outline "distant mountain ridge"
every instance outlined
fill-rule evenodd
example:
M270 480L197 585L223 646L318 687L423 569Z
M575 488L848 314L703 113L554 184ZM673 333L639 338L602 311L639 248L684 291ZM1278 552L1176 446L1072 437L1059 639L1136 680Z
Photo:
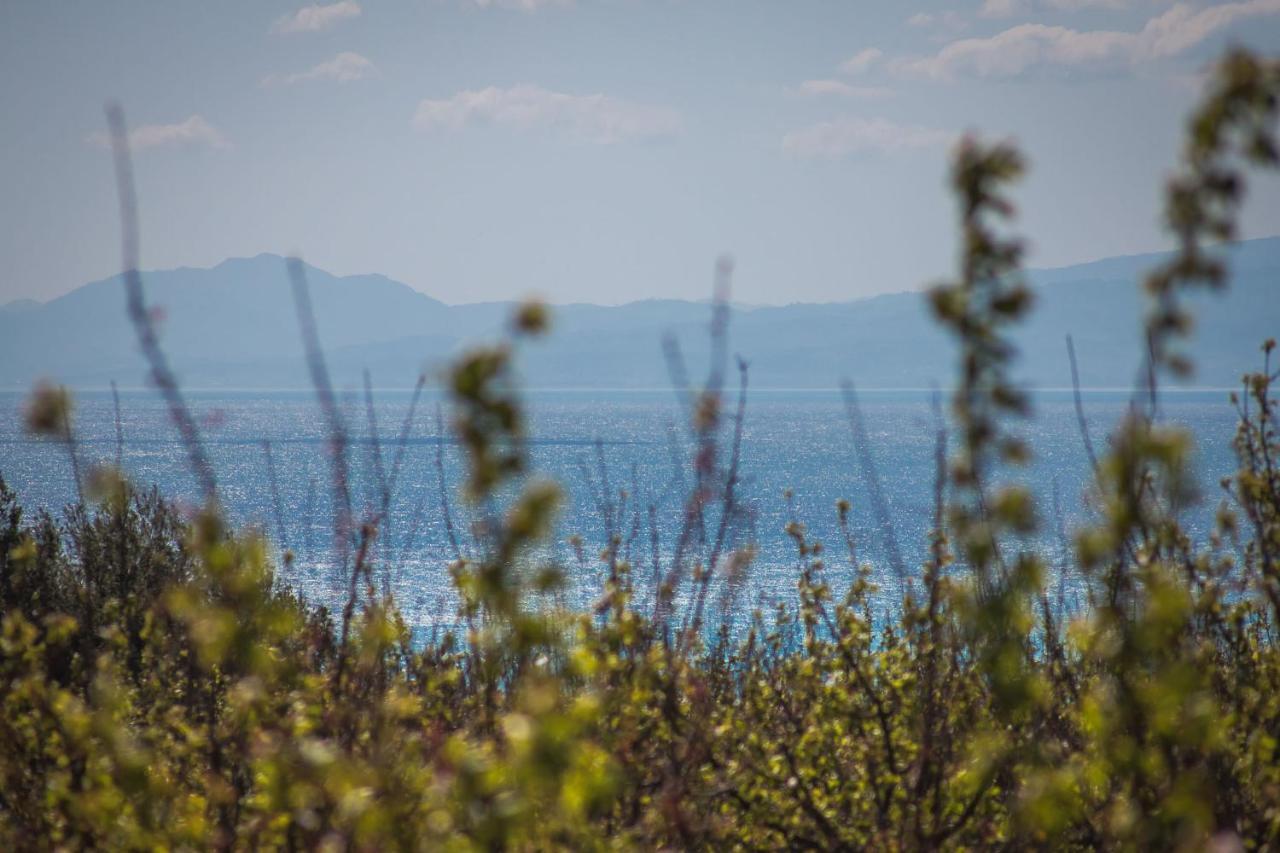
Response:
M846 302L733 308L729 346L749 361L753 387L831 388L846 376L863 388L945 386L951 377L954 347L932 320L921 293L895 293ZM209 269L182 268L143 274L149 303L160 311L163 344L183 384L192 388L291 388L308 386L284 258L269 254L227 260ZM367 367L380 387L411 387L420 371L435 372L464 347L500 334L513 306L506 302L448 305L383 275L338 276L307 267L318 327L336 384L354 386ZM1030 321L1018 332L1020 377L1036 387L1063 387L1071 382L1063 338L1073 334L1085 387L1130 386L1142 360L1138 327L1143 305L1137 282L1163 255L1153 254L1114 258L1028 274L1038 299ZM670 384L660 344L666 334L678 340L694 372L705 364L710 309L704 301L648 300L616 306L573 304L553 308L553 334L522 352L522 370L530 386L550 388L641 388ZM22 300L0 306L0 388L23 389L42 376L74 387L139 386L147 375L125 312L122 281L117 276L85 285L45 304ZM1232 386L1258 363L1258 347L1266 337L1280 337L1280 237L1237 243L1228 250L1233 282L1225 297L1195 296L1198 320L1193 354L1200 366L1194 381L1201 386Z

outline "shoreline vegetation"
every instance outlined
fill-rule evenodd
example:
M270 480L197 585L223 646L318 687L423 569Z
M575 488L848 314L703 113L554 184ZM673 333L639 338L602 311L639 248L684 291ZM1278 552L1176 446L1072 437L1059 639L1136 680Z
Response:
M25 410L29 430L65 447L81 497L61 515L26 514L0 480L0 842L5 849L1027 849L1267 849L1280 844L1280 447L1273 340L1236 397L1238 465L1210 536L1194 543L1178 522L1190 495L1189 436L1155 417L1162 383L1189 374L1187 293L1225 286L1226 272L1212 246L1233 239L1248 167L1277 168L1280 62L1235 50L1218 63L1167 191L1166 220L1178 250L1148 276L1147 362L1130 410L1104 446L1088 444L1096 521L1068 534L1087 599L1076 607L1047 585L1047 560L1025 544L1044 522L1027 489L998 482L994 472L1035 452L1014 436L1029 397L1012 379L1012 332L1031 309L1007 192L1025 168L1015 147L964 140L951 168L964 247L957 276L926 296L958 352L948 431L938 399L931 547L924 565L886 564L905 590L894 619L872 618L873 576L847 526L852 512L881 513L876 489L835 506L844 542L814 542L800 518L789 523L799 604L754 616L740 633L727 626L755 554L736 491L750 366L727 351L729 265L718 266L707 381L695 387L677 345L665 351L692 442L682 525L651 603L638 595L629 555L644 508L601 465L594 482L604 541L583 544L607 577L589 612L563 606L564 569L537 557L562 495L530 469L516 359L551 321L545 306L521 306L504 342L466 353L448 372L450 428L466 452L465 499L478 524L461 531L444 489L438 510L451 540L462 630L412 639L381 579L379 532L402 468L392 440L374 454L380 500L361 510L350 487L348 426L335 399L301 261L287 264L310 374L327 427L338 609L323 609L284 587L264 536L229 529L219 511L219 481L153 328L138 269L137 213L123 113L108 110L120 193L128 314L205 498L189 516L109 467L81 471L69 392L38 386ZM834 590L825 578L831 560L858 567L852 585ZM852 386L843 389L854 431L860 420Z

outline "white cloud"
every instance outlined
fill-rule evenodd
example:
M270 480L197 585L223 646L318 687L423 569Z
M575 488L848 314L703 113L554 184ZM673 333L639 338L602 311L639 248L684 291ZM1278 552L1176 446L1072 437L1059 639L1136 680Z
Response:
M1137 4L1138 0L1034 0L1034 6L1042 6L1061 11L1073 12L1089 9L1118 10L1129 8ZM985 0L978 11L979 17L992 18L1002 18L1031 12L1033 0Z
M319 80L330 80L340 82L349 82L377 76L379 71L370 60L354 52L342 52L331 59L321 63L305 71L284 75L270 75L261 81L261 86L288 85L300 82Z
M907 25L912 27L932 30L939 34L955 35L969 29L969 21L965 15L952 9L938 12L919 12L911 15L906 21Z
M1152 57L1166 57L1180 53L1240 20L1280 13L1280 0L1249 0L1245 2L1230 2L1198 10L1186 3L1178 3L1163 14L1149 21L1140 35L1145 52Z
M1126 8L1134 4L1134 0L1044 0L1048 6L1059 10L1074 11L1091 8L1097 8L1117 10Z
M1086 65L1096 68L1121 66L1176 56L1238 21L1280 13L1280 0L1243 0L1204 8L1179 3L1151 20L1138 32L1102 30L1082 31L1065 27L1031 23L1018 25L988 38L969 38L950 43L933 56L894 61L893 70L907 75L946 79L964 76L987 77L1012 77L1037 67Z
M1067 65L1088 62L1098 63L1125 57L1131 52L1134 36L1127 33L1102 31L1081 32L1062 27L1039 24L1021 24L988 38L969 38L950 43L933 56L919 59L899 60L893 64L894 70L907 75L946 79L962 76L991 77L1014 76L1038 65Z
M512 9L528 12L533 12L543 8L572 5L573 0L469 0L470 4L483 8L494 7Z
M282 17L275 22L271 29L272 33L285 34L320 31L331 27L342 20L361 16L362 12L360 5L352 0L343 0L332 4L304 6L293 13Z
M134 128L128 133L128 141L131 148L135 150L166 146L206 146L216 148L228 147L229 143L223 134L205 120L202 116L195 114L180 122L171 124L142 125ZM110 137L104 130L89 134L88 141L92 144L108 148L111 143Z
M602 94L576 95L548 90L535 85L524 84L505 89L495 87L464 91L444 99L426 99L419 102L413 121L414 127L422 131L441 129L458 130L467 126L488 124L512 127L519 129L556 129L582 140L597 143L612 143L625 140L665 137L677 134L681 128L680 115L669 108L626 101Z
M984 0L978 14L982 17L991 18L1009 17L1026 11L1028 6L1027 0Z
M797 94L807 97L815 97L832 96L857 99L875 99L887 97L892 95L892 90L884 87L872 86L854 86L839 80L823 79L803 81L797 88Z
M884 57L883 51L877 48L866 48L843 62L840 67L842 71L848 74L861 74L868 71Z
M956 139L956 134L944 130L912 125L901 125L883 118L872 119L848 117L822 122L787 134L782 141L783 150L797 157L833 159L860 153L879 153L886 154L948 145Z

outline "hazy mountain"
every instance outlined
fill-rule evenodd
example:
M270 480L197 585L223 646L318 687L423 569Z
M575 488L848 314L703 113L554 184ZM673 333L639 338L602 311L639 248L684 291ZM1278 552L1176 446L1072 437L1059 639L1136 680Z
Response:
M0 314L16 314L20 313L41 307L41 303L32 299L18 299L0 305Z
M844 376L864 387L925 387L950 381L953 345L937 328L920 293L904 293L840 303L734 308L730 347L749 361L755 387L832 387ZM164 346L184 384L190 387L299 387L307 384L293 302L282 257L264 255L228 260L210 269L184 268L145 274L147 297L159 316ZM319 330L337 383L354 385L365 367L382 387L411 385L421 370L436 371L464 346L499 334L512 308L510 302L450 306L381 275L335 277L311 266L308 271ZM1063 338L1074 335L1085 386L1128 386L1140 365L1139 321L1142 305L1137 283L1160 255L1120 257L1029 274L1038 298L1032 318L1019 334L1021 376L1037 386L1066 386L1070 379ZM520 359L529 384L540 387L655 387L670 384L660 340L669 334L679 341L693 372L705 364L710 308L704 303L652 299L613 307L578 304L556 306L552 336L527 348ZM76 386L141 385L146 374L124 308L123 284L118 276L89 284L43 305L25 300L0 307L0 386L24 388L41 376ZM1268 336L1280 336L1280 237L1241 243L1231 248L1232 284L1227 295L1197 297L1197 385L1235 385L1241 373L1258 367L1258 346Z

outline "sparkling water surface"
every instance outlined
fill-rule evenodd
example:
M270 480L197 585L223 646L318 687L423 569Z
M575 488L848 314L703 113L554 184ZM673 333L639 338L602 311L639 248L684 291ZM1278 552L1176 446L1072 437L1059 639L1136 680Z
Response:
M858 561L870 563L878 585L891 592L899 582L890 558L895 546L908 573L919 571L933 523L933 492L938 421L929 391L864 391L858 394L868 453L861 460L840 392L759 390L750 393L744 418L738 496L741 512L729 531L732 542L754 541L759 552L734 601L737 613L794 599L799 560L785 526L793 517L827 547L828 578L838 593L853 574L834 506L841 497L852 502L851 525ZM672 391L538 391L527 393L533 469L559 482L567 493L555 533L542 557L560 562L571 579L570 603L588 605L598 593L605 568L597 557L605 541L602 496L622 511L618 525L641 598L653 594L655 529L661 573L666 571L683 523L684 497L693 478L687 417ZM257 525L297 556L282 578L317 600L335 600L330 477L325 422L311 392L188 392L188 402L201 426L226 511L237 524ZM405 441L389 515L376 551L379 570L412 624L425 625L453 620L450 564L454 553L446 531L436 460L439 446L456 533L467 550L472 512L457 492L465 470L460 451L437 431L437 396L428 391L421 400ZM1069 545L1059 533L1087 523L1090 468L1069 390L1035 393L1033 417L1019 428L1034 448L1034 461L1014 476L1033 486L1043 521L1038 547L1059 565ZM134 390L120 393L124 468L130 477L188 505L199 499L185 453L158 394ZM1160 417L1189 429L1198 443L1195 464L1202 496L1186 513L1186 524L1203 538L1222 495L1218 479L1236 469L1230 443L1237 419L1224 391L1174 391L1162 396ZM0 393L0 472L28 509L60 509L76 492L65 446L25 435L22 424L23 393ZM374 443L362 397L348 392L342 403L350 439L352 494L358 510L381 504L373 449L380 447L384 472L391 473L412 394L405 391L380 391L374 396L379 442ZM76 393L74 421L82 466L113 462L117 451L114 407L110 391ZM1128 392L1085 391L1083 398L1090 434L1099 453L1131 401ZM277 519L263 441L271 446L281 510ZM878 477L884 512L876 507L867 471Z

